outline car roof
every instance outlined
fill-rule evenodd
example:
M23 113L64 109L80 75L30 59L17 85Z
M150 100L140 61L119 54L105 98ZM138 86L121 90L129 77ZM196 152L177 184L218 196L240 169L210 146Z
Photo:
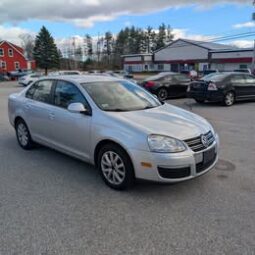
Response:
M45 76L40 79L40 80L49 79L59 80L63 80L71 82L82 83L100 82L111 81L118 81L123 79L116 78L111 76L93 75L68 75L70 76L62 75L57 75L55 76Z

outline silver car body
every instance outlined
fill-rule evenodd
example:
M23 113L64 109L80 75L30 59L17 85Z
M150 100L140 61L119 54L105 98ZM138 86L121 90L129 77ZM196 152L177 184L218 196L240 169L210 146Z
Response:
M23 86L27 86L33 83L33 82L38 80L41 76L40 74L39 74L34 73L30 74L23 76L18 79L18 83Z
M88 116L81 114L73 113L65 109L26 98L26 92L30 87L25 88L22 92L10 95L9 98L9 119L12 126L15 126L15 121L17 117L24 119L30 131L33 140L41 144L45 145L82 160L95 165L95 152L98 145L105 141L112 141L118 144L124 148L132 160L135 172L135 177L137 178L161 182L176 182L191 179L207 172L214 166L218 158L218 150L219 140L217 135L210 124L204 119L197 115L166 103L156 108L137 111L123 112L107 112L100 109L81 85L81 83L100 81L105 81L118 80L114 78L97 76L61 76L56 77L50 77L47 79L62 79L70 82L76 86L83 94L87 100L92 110L92 116ZM157 153L151 152L148 143L148 136L152 134L158 134L173 137L178 139L184 141L200 137L208 132L212 133L214 138L211 145L195 153L187 143L185 152L175 153ZM174 179L162 177L159 173L158 168L160 167L165 169L172 168L178 169L188 167L192 170L189 176ZM210 150L214 150L217 154L213 162L204 169L198 172L196 168L203 160L203 153ZM152 167L144 166L141 162L150 162Z

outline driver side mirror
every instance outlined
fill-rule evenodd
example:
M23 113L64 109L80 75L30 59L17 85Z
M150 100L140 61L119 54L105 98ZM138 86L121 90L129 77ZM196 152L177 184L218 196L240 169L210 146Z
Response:
M69 108L67 108L69 112L75 113L79 113L88 114L89 112L87 108L86 110L86 107L81 103L72 103L67 107Z

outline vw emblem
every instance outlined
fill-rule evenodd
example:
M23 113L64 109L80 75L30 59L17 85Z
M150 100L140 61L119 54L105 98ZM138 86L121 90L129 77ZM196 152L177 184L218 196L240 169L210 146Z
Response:
M204 146L204 147L208 147L208 141L207 136L203 135L201 135L201 141Z

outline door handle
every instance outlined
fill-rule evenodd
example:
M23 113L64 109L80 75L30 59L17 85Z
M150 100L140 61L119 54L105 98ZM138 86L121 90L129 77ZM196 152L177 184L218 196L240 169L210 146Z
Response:
M53 113L49 113L49 118L50 120L54 120L55 116L55 114Z

